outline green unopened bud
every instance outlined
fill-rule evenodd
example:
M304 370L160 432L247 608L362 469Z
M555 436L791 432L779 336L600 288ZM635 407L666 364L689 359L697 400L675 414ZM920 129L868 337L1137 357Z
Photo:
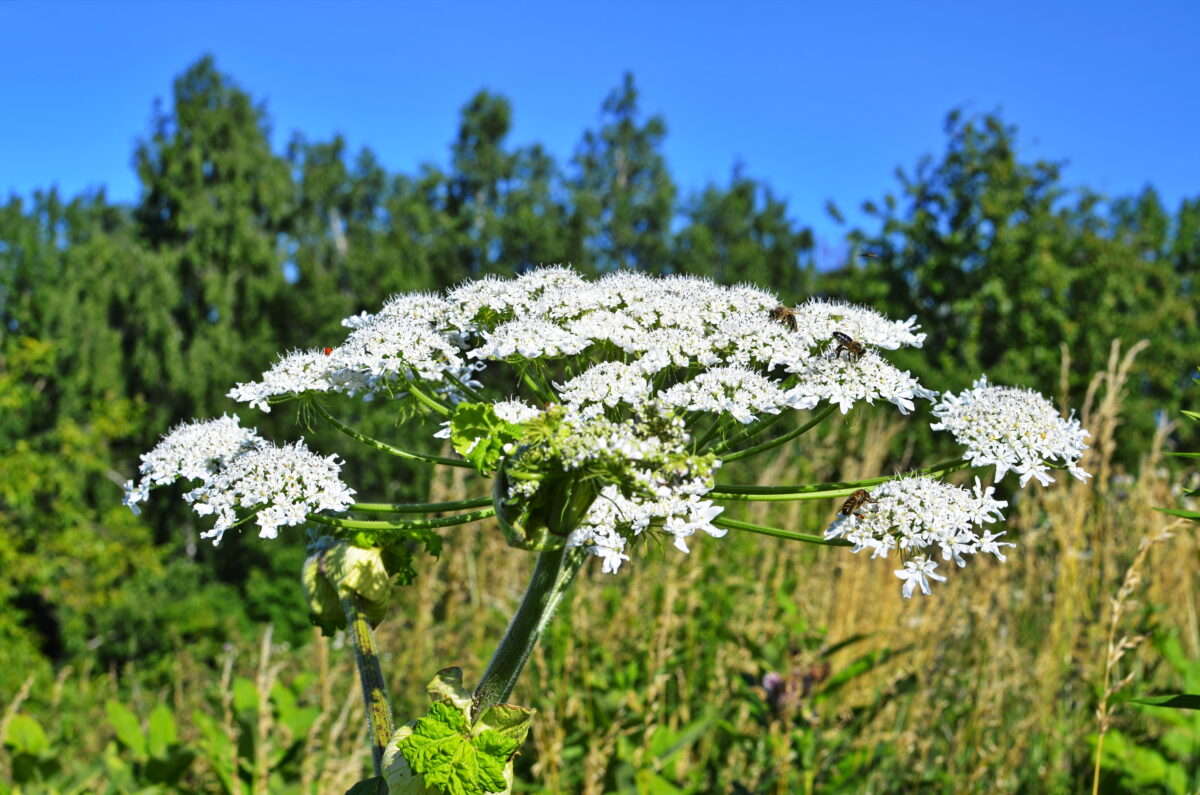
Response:
M487 709L473 724L471 720L473 694L463 687L461 668L446 668L426 687L433 704L428 715L399 728L388 745L383 758L383 774L393 795L422 795L452 791L479 791L504 795L511 792L513 781L513 759L528 735L535 710L511 705L498 705Z
M364 548L340 541L322 546L306 560L302 572L302 582L310 612L310 620L322 629L323 634L329 635L347 626L342 599L349 594L356 594L362 599L366 616L372 627L377 627L386 614L390 602L391 582L383 562L382 550L378 547Z

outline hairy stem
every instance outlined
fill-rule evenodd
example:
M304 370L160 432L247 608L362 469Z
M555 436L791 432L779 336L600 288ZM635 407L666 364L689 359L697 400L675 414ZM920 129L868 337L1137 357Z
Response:
M744 501L780 501L829 498L849 495L857 489L876 485L902 477L921 475L943 474L966 468L970 463L965 459L955 459L906 473L853 481L845 481L806 485L786 486L751 486L727 484L717 484L707 496L713 499Z
M324 516L320 514L308 514L306 518L311 521L343 529L376 531L393 530L424 530L462 525L489 518L495 514L494 508L490 508L439 518L388 521L382 520L355 520Z
M808 422L785 434L772 440L721 457L723 461L729 462L761 453L782 445L806 433L826 418L836 409L836 405L830 405L818 411L814 415Z
M539 552L527 590L521 603L475 691L472 708L472 719L476 719L490 707L503 702L509 697L524 666L568 590L587 555L581 548L562 548Z
M318 401L313 401L311 404L315 411L333 427L357 441L395 456L406 459L463 468L473 468L472 464L464 460L448 458L405 450L367 436L340 422Z
M349 594L343 598L342 603L347 617L349 632L353 645L364 698L375 777L382 775L382 763L384 752L394 732L392 712L372 630L367 619L361 597L355 594Z
M352 503L347 510L352 512L373 513L434 513L486 507L492 504L492 498L486 497L448 502L432 503Z

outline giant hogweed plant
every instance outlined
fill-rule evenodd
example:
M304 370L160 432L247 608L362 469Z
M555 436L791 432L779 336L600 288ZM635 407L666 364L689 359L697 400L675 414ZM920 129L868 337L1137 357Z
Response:
M1049 485L1056 469L1086 479L1078 464L1087 432L1033 391L990 385L984 376L962 394L940 394L889 363L887 352L925 342L913 318L896 322L866 308L815 299L790 308L769 292L747 285L729 287L686 276L660 278L620 271L590 282L568 268L551 266L510 279L486 278L437 294L409 294L392 297L379 312L346 318L349 334L341 346L285 354L257 381L238 384L228 396L263 411L296 400L307 422L323 421L376 452L431 466L464 467L492 480L491 498L424 504L363 503L341 478L339 458L315 454L301 441L277 447L229 416L178 426L142 459L140 480L128 482L126 503L135 510L152 489L182 478L195 484L183 496L197 514L214 518L204 535L218 544L225 533L256 524L260 538L275 539L282 527L308 526L311 555L302 574L313 620L328 632L348 628L361 675L376 777L397 792L507 793L512 787L512 758L527 734L533 710L505 704L531 652L582 566L593 557L604 572L617 572L647 543L667 541L685 555L698 536L719 539L733 529L804 543L842 546L893 562L902 598L923 593L980 552L1004 561L1003 503L976 476L973 487L953 486L941 477L967 467ZM429 687L430 713L395 730L372 632L384 618L391 586L413 579L413 547L441 550L437 529L494 519L512 548L537 556L528 588L475 689L465 688L458 668L441 669ZM835 413L863 404L885 404L907 416L927 401L935 430L947 431L964 450L959 458L899 475L836 483L754 486L721 481L721 465L792 445ZM353 396L427 424L430 436L448 439L457 456L447 457L370 438L336 418L324 399L333 392ZM819 535L732 518L741 502L832 499L833 522Z

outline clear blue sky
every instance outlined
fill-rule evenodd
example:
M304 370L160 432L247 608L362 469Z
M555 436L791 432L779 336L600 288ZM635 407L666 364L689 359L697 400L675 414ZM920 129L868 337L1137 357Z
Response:
M422 162L446 163L461 106L481 87L506 95L514 105L513 145L541 141L562 161L571 156L583 130L596 124L600 103L628 69L635 74L645 112L663 114L669 127L664 153L684 195L710 181L726 182L736 161L788 199L792 215L832 242L838 232L822 211L827 198L848 209L893 187L896 166L910 168L922 154L943 151L943 117L954 106L981 112L998 110L1019 128L1023 156L1069 161L1065 181L1118 196L1156 185L1170 208L1200 192L1200 2L763 2L412 2L30 2L0 1L0 196L56 185L68 195L103 185L114 200L135 200L138 188L130 162L135 140L147 132L154 98L169 102L171 80L204 52L215 54L218 66L269 108L277 149L297 130L316 141L342 132L353 149L370 145L389 170L412 173Z

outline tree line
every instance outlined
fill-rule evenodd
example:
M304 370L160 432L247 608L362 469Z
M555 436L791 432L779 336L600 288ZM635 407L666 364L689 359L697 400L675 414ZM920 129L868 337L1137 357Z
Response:
M300 640L293 609L302 545L244 544L232 537L217 551L197 542L190 516L177 504L156 506L140 521L121 508L119 482L135 473L138 455L178 421L234 411L224 392L268 367L277 352L338 343L341 317L376 308L393 292L440 289L486 273L510 274L542 264L570 263L586 275L627 268L766 284L790 301L816 294L864 303L896 318L915 314L929 335L926 351L898 363L958 389L985 371L994 382L1059 391L1064 350L1072 363L1065 380L1075 406L1115 340L1152 343L1138 363L1122 439L1121 460L1133 468L1160 420L1183 406L1196 359L1195 280L1200 264L1200 197L1170 211L1152 189L1113 200L1063 184L1062 164L1022 158L1016 128L993 115L947 117L944 151L898 173L895 189L863 204L872 225L845 231L850 256L842 266L821 271L814 265L814 236L765 182L734 168L729 181L682 197L661 154L667 123L640 112L635 82L627 75L604 102L598 126L584 133L571 161L559 164L541 145L510 145L511 105L505 97L482 91L465 104L448 163L390 174L368 148L352 154L341 137L316 142L295 134L283 153L271 150L267 110L204 57L176 79L169 110L156 109L150 133L135 146L141 197L131 205L110 202L102 190L67 199L53 190L10 199L0 210L0 443L0 600L0 689L32 665L94 656L103 665L164 658L177 643L219 645L229 633L268 618ZM419 471L350 460L348 480L379 497L418 497L425 487ZM252 418L267 435L295 437L294 415ZM368 431L402 437L410 432L378 413L356 418Z

